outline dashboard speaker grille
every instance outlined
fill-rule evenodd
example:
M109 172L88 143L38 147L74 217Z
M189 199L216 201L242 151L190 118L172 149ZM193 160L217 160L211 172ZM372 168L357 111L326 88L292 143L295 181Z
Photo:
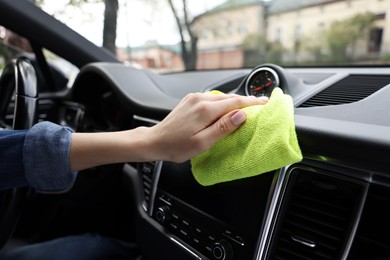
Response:
M364 189L362 184L328 176L326 173L319 173L301 169L294 169L291 174L290 180L275 233L271 248L271 259L340 259L343 254L346 241L355 222L355 216L361 202Z
M336 83L322 91L317 94L300 105L299 107L312 107L344 104L351 103L361 100L369 96L390 83L390 76L384 75L351 75Z

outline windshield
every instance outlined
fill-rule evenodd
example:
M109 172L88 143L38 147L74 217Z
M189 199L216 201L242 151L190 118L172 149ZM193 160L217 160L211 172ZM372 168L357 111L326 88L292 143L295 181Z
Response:
M97 0L41 0L37 2L42 8L97 45L114 52L121 61L132 66L161 72L237 68L248 68L265 63L273 63L283 66L305 66L386 64L390 58L390 38L385 34L390 24L386 22L386 10L390 10L390 0L303 0L299 1L283 0L162 0L113 0L109 1Z

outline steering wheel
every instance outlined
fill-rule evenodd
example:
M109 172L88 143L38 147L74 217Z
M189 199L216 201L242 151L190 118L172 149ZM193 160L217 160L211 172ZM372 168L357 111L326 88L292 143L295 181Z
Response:
M37 121L38 117L38 91L36 74L34 68L26 57L21 57L11 61L4 69L0 79L0 127L7 129L11 129L18 130L31 128ZM4 246L12 235L18 222L22 207L29 189L24 187L22 188L16 188L0 192L0 249ZM13 118L6 118L12 110L13 105Z

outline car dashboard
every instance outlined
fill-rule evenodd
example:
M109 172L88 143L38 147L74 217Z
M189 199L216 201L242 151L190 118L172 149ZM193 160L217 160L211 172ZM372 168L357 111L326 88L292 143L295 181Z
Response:
M390 257L389 222L390 215L385 207L390 204L390 176L388 172L390 148L390 69L381 67L284 68L274 64L263 64L253 68L234 70L196 71L160 75L115 63L91 63L81 70L72 88L70 101L63 105L62 121L77 131L113 131L157 124L171 111L186 94L193 92L206 92L214 90L242 95L269 95L268 86L279 87L293 98L295 110L295 123L298 140L304 157L301 162L253 177L204 187L198 184L192 175L190 162L178 163L159 161L125 164L123 170L128 186L135 190L137 241L145 255L145 259L369 259L382 259ZM257 86L263 79L262 88Z

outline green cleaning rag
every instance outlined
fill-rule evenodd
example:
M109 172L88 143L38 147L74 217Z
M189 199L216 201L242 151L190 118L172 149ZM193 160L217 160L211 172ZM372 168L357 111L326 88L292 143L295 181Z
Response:
M198 183L204 186L240 179L257 175L277 169L302 160L302 154L298 142L295 130L294 113L293 103L291 96L284 94L280 88L275 88L272 93L267 105L257 105L243 108L247 115L247 120L240 128L215 144L208 150L191 159L191 165L193 174Z

